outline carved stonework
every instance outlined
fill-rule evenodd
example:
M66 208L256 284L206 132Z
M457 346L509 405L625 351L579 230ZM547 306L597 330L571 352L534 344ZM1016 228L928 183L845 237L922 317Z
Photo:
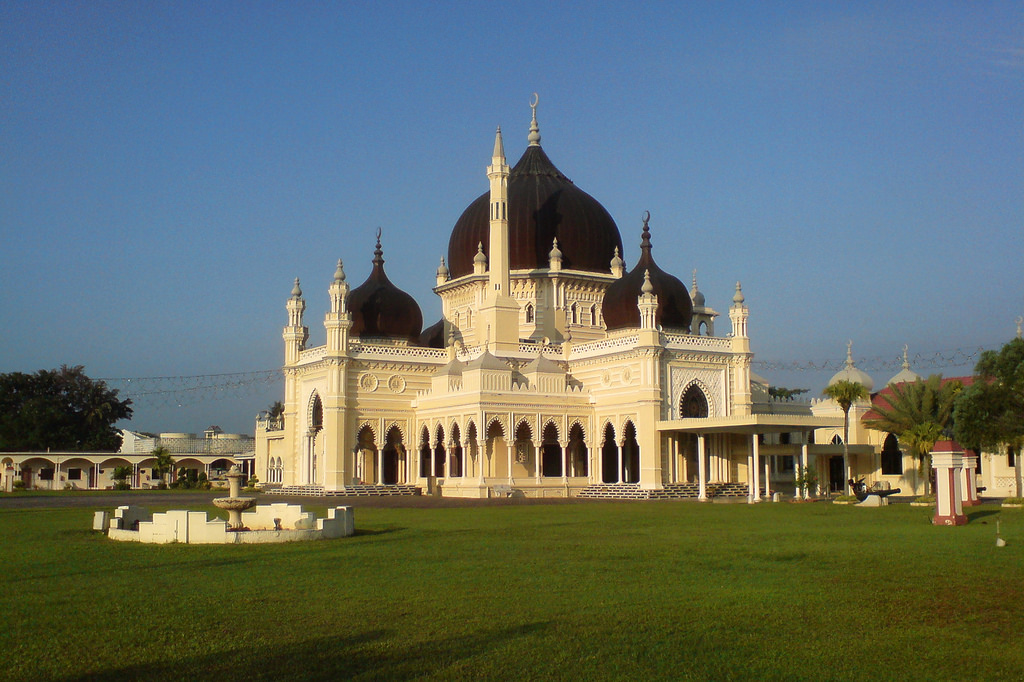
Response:
M404 378L399 375L392 375L388 381L388 387L393 393L400 394L404 392L406 388L406 382Z
M361 389L370 392L374 392L378 387L378 380L373 374L362 374L359 380L359 385Z
M689 385L696 382L705 393L709 408L709 417L716 417L725 416L725 370L720 370L670 367L671 385L670 400L670 418L679 418L679 403L683 393Z

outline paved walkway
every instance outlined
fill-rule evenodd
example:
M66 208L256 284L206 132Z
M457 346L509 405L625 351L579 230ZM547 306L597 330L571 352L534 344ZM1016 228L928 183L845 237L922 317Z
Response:
M115 508L122 505L136 505L156 507L184 507L211 504L213 498L226 496L228 491L115 491L31 493L0 493L0 509L87 508ZM283 502L322 507L345 506L372 508L439 508L497 506L576 504L598 504L607 501L557 498L462 499L427 496L339 496L321 497L254 494L259 504Z

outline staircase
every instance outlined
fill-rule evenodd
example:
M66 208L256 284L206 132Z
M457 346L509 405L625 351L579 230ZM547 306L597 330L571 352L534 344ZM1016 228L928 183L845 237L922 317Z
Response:
M615 483L613 484L600 484L588 486L579 492L578 497L582 499L699 499L699 483L685 483L667 484L662 489L650 490L641 490L639 484ZM746 498L748 493L747 483L736 482L726 483L707 484L706 491L708 498Z
M351 485L337 491L326 491L322 485L292 485L266 489L263 491L268 494L323 497L328 496L360 496L364 497L377 496L417 496L421 494L421 489L414 485Z

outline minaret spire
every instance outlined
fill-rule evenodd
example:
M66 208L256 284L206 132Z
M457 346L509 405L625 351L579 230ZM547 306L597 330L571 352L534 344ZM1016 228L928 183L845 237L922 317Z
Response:
M510 169L505 157L500 126L496 132L491 164L487 168L487 176L490 182L488 252L486 259L488 279L481 312L489 329L488 340L494 342L495 352L513 352L518 350L519 333L518 322L519 306L511 296L510 277L510 249L508 205L508 186ZM473 264L475 272L477 258Z

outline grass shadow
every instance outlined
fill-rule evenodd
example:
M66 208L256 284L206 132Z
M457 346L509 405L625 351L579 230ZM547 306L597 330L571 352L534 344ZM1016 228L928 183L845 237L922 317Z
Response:
M467 659L483 654L516 638L533 636L549 627L548 621L478 631L471 636L452 639L443 636L427 641L411 641L387 630L372 630L356 634L319 637L272 649L249 646L194 657L131 665L65 678L78 681L123 680L241 679L254 680L318 680L399 679L444 677Z

